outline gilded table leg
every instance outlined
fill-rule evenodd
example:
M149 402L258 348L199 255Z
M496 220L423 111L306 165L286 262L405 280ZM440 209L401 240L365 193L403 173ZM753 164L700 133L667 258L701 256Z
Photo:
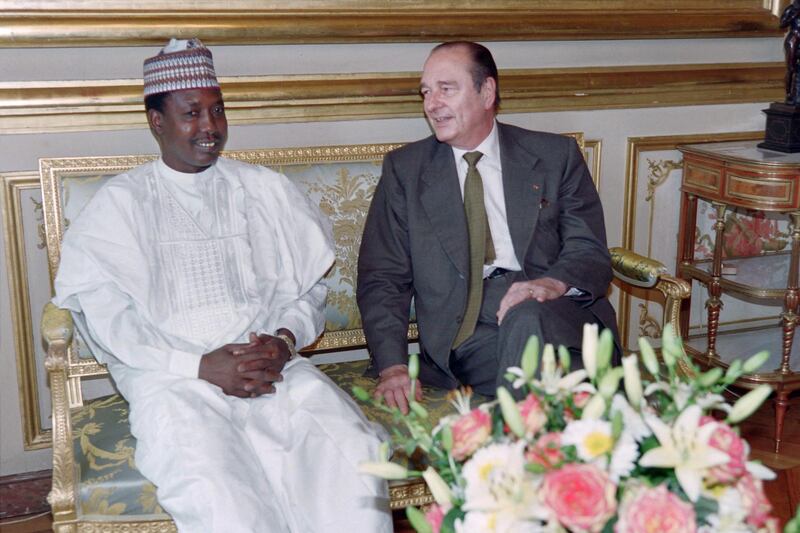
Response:
M676 270L677 275L686 279L687 277L682 272L682 267L690 265L694 260L695 239L697 208L697 198L694 194L683 193L681 205L680 224L678 235L679 241L678 245L679 255ZM681 302L680 327L679 334L684 338L688 337L690 319L691 295Z
M706 354L709 360L717 359L716 342L719 324L719 316L722 305L721 296L722 254L724 234L726 205L714 202L713 204L717 213L717 219L714 225L715 235L713 258L711 276L708 287L710 297L706 304L708 312L708 330L707 335L708 345Z
M800 212L791 213L793 224L791 254L787 288L784 298L784 307L782 315L783 327L783 333L782 356L780 372L786 374L790 372L790 359L794 335L798 322L798 305L800 301L800 290L798 286L798 271L800 267Z
M780 453L780 449L783 427L786 413L789 407L789 390L788 390L781 386L776 392L776 397L774 401L775 405L775 453Z

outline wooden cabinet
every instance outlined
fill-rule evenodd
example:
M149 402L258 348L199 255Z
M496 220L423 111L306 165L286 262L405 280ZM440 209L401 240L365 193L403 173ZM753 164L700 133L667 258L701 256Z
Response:
M681 193L681 213L678 240L678 256L677 275L688 281L696 280L708 287L706 348L704 352L688 347L687 351L703 366L727 366L717 351L720 312L722 308L721 297L723 293L750 301L781 306L781 355L779 367L757 374L743 377L741 385L749 386L761 383L770 383L775 390L776 418L776 452L779 448L790 393L800 387L800 372L793 371L792 351L799 310L798 266L800 259L800 153L788 154L759 149L756 141L730 142L679 146L684 157ZM791 220L790 252L768 253L751 257L723 258L726 213L732 207L787 214ZM697 224L697 205L699 198L710 202L716 212L713 243L712 259L696 259L695 254L695 236ZM689 310L688 304L682 315L682 335L688 334ZM737 273L728 277L723 270L723 259L726 267Z

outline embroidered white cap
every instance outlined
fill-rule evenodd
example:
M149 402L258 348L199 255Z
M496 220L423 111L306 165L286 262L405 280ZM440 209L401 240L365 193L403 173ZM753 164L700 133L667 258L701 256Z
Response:
M156 56L144 60L144 97L155 94L189 89L204 88L220 88L216 76L211 51L198 39L180 40L173 38Z

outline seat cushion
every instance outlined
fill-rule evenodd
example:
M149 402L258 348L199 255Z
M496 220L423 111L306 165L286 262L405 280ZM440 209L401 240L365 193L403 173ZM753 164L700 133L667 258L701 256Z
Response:
M83 519L90 519L95 516L108 520L109 516L117 516L122 520L138 519L147 520L170 519L157 502L155 486L142 476L135 467L134 456L136 441L131 434L128 419L128 403L118 394L92 400L72 415L73 427L73 442L76 461L77 477L80 481L78 489L78 512Z
M168 516L157 502L155 486L142 476L135 467L134 456L136 440L131 434L128 418L128 404L118 393L89 401L85 406L73 413L73 442L79 481L78 494L79 500L78 511L83 519L102 518L106 521L116 516L121 520L170 520ZM345 391L352 394L352 387L357 385L370 392L374 389L375 381L363 375L368 364L367 360L351 362L320 365L322 370ZM447 400L447 391L426 387L424 405L428 409L430 420L434 423L442 417L455 411ZM391 415L368 405L358 402L368 418L390 428L392 424ZM405 486L408 482L392 482L393 489ZM475 398L476 403L486 398Z

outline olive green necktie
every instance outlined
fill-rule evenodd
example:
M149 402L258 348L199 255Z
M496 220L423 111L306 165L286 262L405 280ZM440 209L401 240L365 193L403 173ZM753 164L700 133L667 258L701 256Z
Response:
M457 347L472 335L475 329L481 306L483 293L483 264L491 264L495 258L495 253L485 208L482 178L476 166L477 162L483 156L481 152L475 151L466 153L462 156L469 163L464 186L464 208L466 216L469 239L469 280L467 304L463 320L453 344L453 348Z

